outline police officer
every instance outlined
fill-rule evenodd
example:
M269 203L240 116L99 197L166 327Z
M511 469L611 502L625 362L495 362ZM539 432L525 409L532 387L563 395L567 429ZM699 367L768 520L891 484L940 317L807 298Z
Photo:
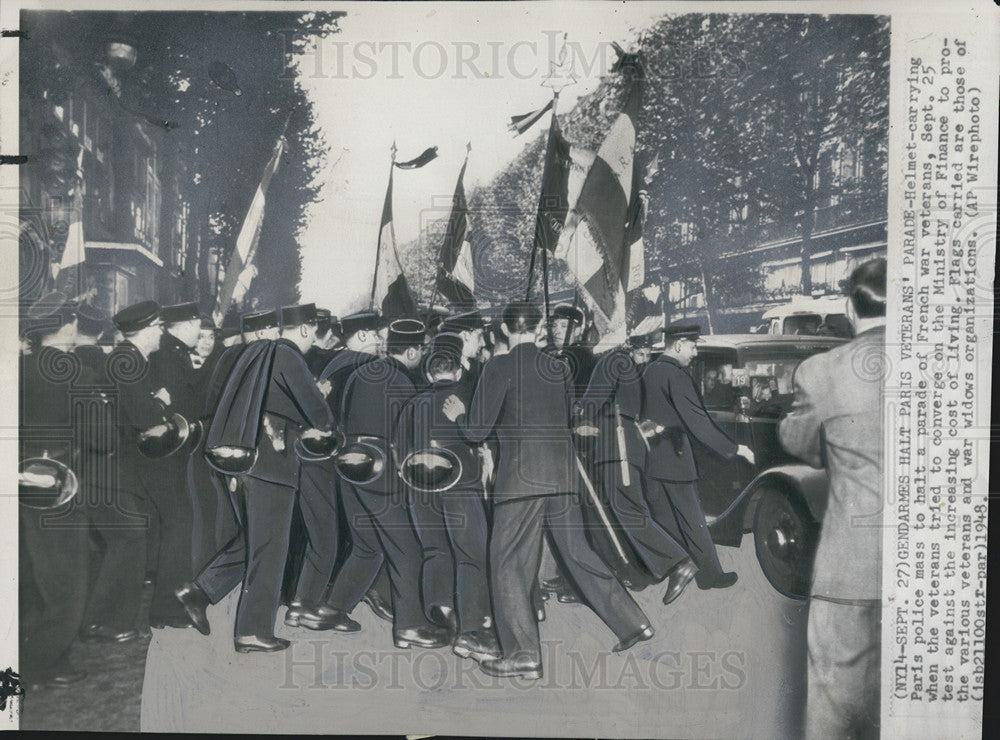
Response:
M482 659L481 669L489 675L540 678L542 673L539 632L531 593L538 576L543 532L548 531L558 555L589 605L620 639L614 650L619 652L653 636L653 631L641 609L585 541L580 506L573 496L581 488L575 451L569 427L571 373L567 364L539 350L534 343L542 312L528 302L514 302L506 308L502 324L511 344L510 352L485 364L466 418L466 406L456 397L448 397L443 412L449 419L460 422L468 439L478 444L496 429L500 444L497 479L494 490L493 526L490 544L490 568L494 617L503 657Z
M245 530L247 561L236 621L235 647L238 652L285 650L290 642L274 636L274 621L280 601L282 578L288 547L291 517L299 475L298 459L292 451L296 438L329 436L333 421L325 401L307 367L303 355L315 339L315 307L308 305L285 310L290 318L279 339L249 345L239 360L248 359L244 374L232 371L226 389L239 387L250 378L259 376L261 385L250 390L246 398L257 399L244 408L238 408L240 396L226 409L221 402L216 416L232 423L223 423L217 440L234 446L244 432L247 415L261 419L256 461L243 479L245 495ZM192 583L186 584L176 593L194 623L207 630L206 599L221 598L215 586L231 582L233 565L232 553L223 552ZM216 443L215 434L210 432L207 447ZM263 374L259 370L270 365L270 372Z
M650 443L646 473L648 503L654 518L692 557L676 570L666 596L676 597L693 577L700 589L725 588L734 584L739 576L734 572L723 572L702 511L696 484L699 475L690 440L691 436L722 460L733 460L738 454L754 464L753 452L745 446L736 444L713 421L706 410L687 368L696 355L700 327L692 324L672 324L663 331L665 348L661 356L647 366L642 377L642 391L644 399L642 428Z
M170 399L165 389L155 384L148 359L160 346L162 330L159 318L159 305L153 301L144 301L122 309L112 320L123 338L107 358L108 381L113 384L117 403L116 445L110 454L112 468L95 506L89 508L92 527L103 542L103 558L91 590L87 622L82 634L84 640L125 642L138 638L135 624L140 604L146 557L146 539L150 494L147 484L148 459L139 453L139 434L164 422L164 409Z
M450 643L452 636L449 629L431 624L423 612L420 595L421 547L410 521L405 491L397 474L396 449L407 449L407 430L399 425L399 415L403 406L415 393L409 374L421 365L425 328L422 322L414 319L398 319L389 326L385 357L362 364L348 378L343 394L340 418L348 441L363 439L380 451L386 462L382 475L374 481L363 483L345 481L342 490L345 501L353 498L352 508L359 504L371 519L388 570L394 615L393 636L396 647L441 647ZM347 613L355 604L334 601L343 595L337 588L337 581L346 578L355 588L353 596L357 597L358 585L370 584L376 576L379 563L369 558L356 557L353 549L331 590L331 607Z
M299 620L301 625L313 629L332 629L351 633L361 629L361 625L347 615L363 600L381 619L393 621L390 590L384 569L384 557L376 536L373 521L357 497L347 490L348 483L338 475L334 478L342 514L339 518L342 542L349 543L349 550L333 581L325 603L303 620ZM320 374L320 385L326 389L328 403L342 428L345 422L341 414L344 390L349 377L363 365L377 359L382 341L379 334L380 317L375 312L359 312L344 317L340 323L344 343Z
M641 383L642 370L649 361L652 338L649 334L631 336L626 344L602 355L597 361L586 392L579 400L576 409L591 426L579 426L578 431L596 432L596 444L593 449L595 470L603 485L603 493L634 554L651 577L646 579L637 568L629 568L629 581L634 585L643 585L650 580L657 583L678 570L680 565L688 561L688 554L669 533L653 519L646 502L643 475L646 464L646 445L638 426L641 415L642 390ZM604 554L606 562L615 563L619 555L603 546L603 539L599 531L594 534L596 548ZM669 584L665 604L680 594L675 592L683 579L673 578L673 591Z
M433 622L459 631L452 649L462 657L499 657L499 648L492 630L487 564L488 533L479 454L475 446L465 441L455 423L443 415L445 398L455 395L466 404L470 402L475 387L463 382L463 354L466 343L459 334L441 333L433 338L425 364L427 377L433 385L415 396L402 408L400 424L410 428L410 447L403 451L405 480L409 471L423 471L433 476L436 469L421 466L420 456L430 456L434 446L448 450L461 470L454 471L447 490L436 490L431 485L410 492L411 515L423 549L422 598L425 613Z
M192 623L203 634L210 635L210 628L205 611L208 605L217 603L239 585L243 578L246 561L246 501L242 475L224 475L216 470L217 485L223 488L230 501L230 510L236 522L236 530L199 572L194 580L181 586L175 593ZM249 312L240 317L239 342L230 344L221 356L210 381L206 408L209 415L214 416L230 375L244 349L257 342L273 342L280 335L277 311Z
M159 546L156 556L153 594L150 606L150 625L155 628L169 627L184 628L191 625L174 596L174 591L192 577L192 561L194 514L192 494L188 489L188 453L184 451L147 463L154 523L159 533ZM169 411L180 415L190 422L198 421L203 411L203 399L192 360L192 353L200 338L201 318L198 303L185 303L162 307L159 318L163 323L163 335L159 349L150 356L150 367L155 385L165 388L169 397ZM194 492L195 497L203 496L204 492Z
M82 623L87 595L89 548L85 501L86 493L80 491L82 462L88 447L88 433L81 429L72 407L79 404L80 390L90 384L87 365L76 350L92 344L106 318L86 306L75 309L62 305L44 318L60 322L27 334L25 349L20 359L21 383L20 430L21 459L35 461L22 465L19 517L20 572L19 582L19 637L20 673L28 686L67 686L83 680L87 674L70 663L68 653ZM78 397L75 405L71 393Z

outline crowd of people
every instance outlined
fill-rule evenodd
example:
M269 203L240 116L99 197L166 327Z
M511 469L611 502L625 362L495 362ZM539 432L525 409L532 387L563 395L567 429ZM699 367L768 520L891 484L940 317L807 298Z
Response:
M738 576L722 568L699 501L694 442L721 460L754 460L753 451L729 438L711 419L687 368L697 354L698 326L646 321L622 345L596 355L584 341L587 314L577 305L558 304L547 321L532 302L514 301L493 318L474 310L387 319L372 311L338 318L312 304L248 313L221 330L192 303L164 306L144 300L108 318L87 304L63 303L40 315L21 343L21 657L26 680L64 686L84 678L67 657L74 639L118 643L136 639L144 579L152 581L149 627L210 632L208 608L241 586L233 639L236 652L280 651L290 643L274 634L281 607L285 624L317 631L357 632L362 626L350 616L362 603L390 624L395 647L450 648L492 676L542 677L538 624L549 598L588 605L614 634L614 651L624 651L654 635L654 624L629 591L664 583L663 604L674 602L692 581L701 589L729 588Z

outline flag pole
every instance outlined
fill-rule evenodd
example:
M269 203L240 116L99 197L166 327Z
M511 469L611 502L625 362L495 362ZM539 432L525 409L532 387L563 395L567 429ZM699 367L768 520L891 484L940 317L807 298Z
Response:
M375 265L370 296L369 311L374 311L374 307L377 284L377 279L380 262L380 255L382 247L381 241L382 227L380 214L380 224L377 239L377 243L375 259ZM394 141L391 147L391 158L389 172L389 183L386 187L391 187L393 172L396 156L396 145ZM392 197L391 190L390 192L388 198Z

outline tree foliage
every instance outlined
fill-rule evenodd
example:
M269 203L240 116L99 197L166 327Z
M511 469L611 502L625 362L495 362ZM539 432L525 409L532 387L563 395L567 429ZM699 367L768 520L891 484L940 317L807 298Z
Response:
M835 196L842 216L849 217L852 207L885 217L888 114L888 18L868 16L690 14L664 17L643 33L637 43L645 59L648 84L638 127L637 156L640 164L658 156L659 166L649 185L649 208L645 228L647 281L683 281L690 294L703 293L711 315L719 305L747 303L760 295L762 281L759 260L746 252L778 233L800 238L805 264L819 206ZM477 290L480 300L503 302L525 286L546 136L544 130L492 182L470 194L473 240L478 243ZM592 94L582 97L572 110L559 115L562 129L572 144L596 150L619 111L622 79L609 74ZM862 177L818 177L826 152L838 146L849 146L865 163ZM553 290L567 288L569 278L563 265L553 266ZM808 273L804 268L803 292L809 293ZM420 260L434 259L426 250Z

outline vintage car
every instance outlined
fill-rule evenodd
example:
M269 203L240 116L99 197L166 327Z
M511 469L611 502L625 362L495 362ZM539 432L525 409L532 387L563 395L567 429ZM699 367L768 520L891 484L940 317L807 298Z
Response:
M744 335L709 335L702 338L690 371L712 417L737 443L749 446L756 456L754 467L741 458L731 463L723 463L696 444L695 453L702 478L698 487L714 540L720 545L739 546L744 533L753 531L757 558L769 582L781 593L794 599L807 597L819 528L826 504L828 482L825 471L804 464L784 451L777 436L778 419L790 408L793 400L792 374L801 360L843 343L844 339L834 337L748 334Z

